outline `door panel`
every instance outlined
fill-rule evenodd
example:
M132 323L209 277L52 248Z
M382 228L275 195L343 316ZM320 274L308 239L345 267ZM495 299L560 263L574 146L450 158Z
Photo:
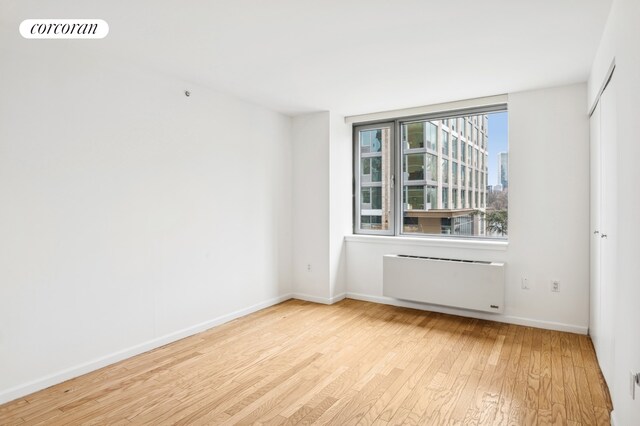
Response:
M601 310L600 303L601 299L600 294L600 248L601 244L600 229L600 208L601 204L600 197L601 190L600 175L601 171L600 140L600 120L601 110L599 102L590 119L590 230L591 234L590 247L590 312L589 333L597 352L600 347L600 328L601 324L600 320Z
M600 155L601 159L600 188L600 238L600 332L598 356L605 379L611 384L613 365L613 358L614 344L613 340L615 312L617 241L617 126L615 79L612 79L601 97L600 128Z

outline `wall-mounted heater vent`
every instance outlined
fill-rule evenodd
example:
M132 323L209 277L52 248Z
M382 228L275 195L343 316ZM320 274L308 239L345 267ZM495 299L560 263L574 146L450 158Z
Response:
M504 263L450 259L402 255L384 255L383 262L383 296L406 300L496 313L503 312L504 306Z

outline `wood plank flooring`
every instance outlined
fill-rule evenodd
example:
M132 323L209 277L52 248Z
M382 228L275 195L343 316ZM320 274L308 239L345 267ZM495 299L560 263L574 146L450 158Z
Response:
M493 425L609 425L610 401L589 337L585 336L348 300L329 306L292 300L0 406L0 425L37 424L58 425L79 424L161 424L368 425L431 425L454 424Z

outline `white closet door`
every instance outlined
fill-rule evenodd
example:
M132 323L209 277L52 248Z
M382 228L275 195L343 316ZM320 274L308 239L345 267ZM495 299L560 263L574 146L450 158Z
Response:
M599 102L590 119L590 229L591 233L590 248L590 310L589 333L597 353L600 353L600 346L601 323L600 319L601 311L600 265L601 261L600 255L601 239L600 233L601 183L601 179L600 128L601 110Z
M614 345L613 336L614 330L616 282L617 236L617 121L615 79L613 77L601 96L600 103L600 152L601 162L600 185L600 238L600 331L598 356L605 379L611 384L613 365L613 357Z

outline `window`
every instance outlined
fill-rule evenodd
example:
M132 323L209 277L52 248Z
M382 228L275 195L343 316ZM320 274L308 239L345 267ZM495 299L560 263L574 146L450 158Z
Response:
M427 162L426 167L426 179L435 182L438 180L437 167L437 156L430 154L426 154L426 158Z
M364 209L371 209L378 210L382 209L382 187L363 187L361 193L361 207Z
M449 135L447 131L443 129L442 132L442 144L441 142L442 148L442 155L447 156L449 155Z
M406 154L404 163L405 180L410 181L414 180L417 181L421 181L425 179L425 163L424 165L425 158L424 154Z
M356 133L356 143L358 150L358 172L356 176L359 185L358 198L358 213L356 217L356 230L361 230L371 233L385 233L392 229L392 218L393 210L391 206L391 188L390 184L392 169L393 124L372 126L361 126Z
M451 113L439 113L420 117L398 118L389 122L354 126L354 177L356 188L355 195L354 233L392 235L438 235L492 238L503 238L507 237L508 164L507 115L506 104Z
M427 186L426 189L426 196L427 202L424 209L425 210L437 209L437 187L435 186Z
M412 123L407 123L402 125L402 139L405 150L410 150L425 149L432 151L437 151L437 137L438 129L437 125L431 122L414 122Z
M427 149L434 151L437 151L437 131L438 131L437 127L434 123L428 122L425 125L425 135L427 143Z
M425 210L425 192L423 186L405 186L404 191L404 196L405 210Z
M454 161L452 163L452 181L453 185L458 185L458 163Z
M442 182L446 184L450 183L449 182L449 160L446 159L442 159Z
M455 136L454 135L452 139L451 152L451 157L455 160L459 159L458 158L458 138Z

